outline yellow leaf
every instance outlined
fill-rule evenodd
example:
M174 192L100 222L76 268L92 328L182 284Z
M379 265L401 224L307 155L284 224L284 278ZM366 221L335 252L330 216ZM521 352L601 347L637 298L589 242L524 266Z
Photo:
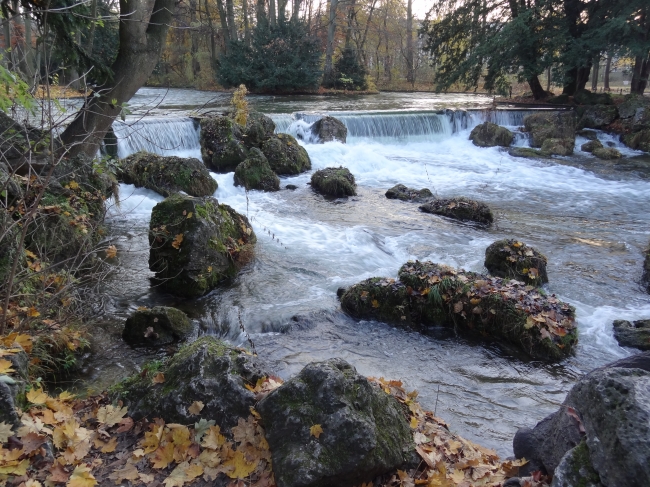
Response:
M189 212L187 215L187 219L191 219L193 215L193 212Z
M21 346L26 353L30 353L32 350L33 344L32 337L28 335L24 334L20 334L19 336L18 333L15 337L14 342Z
M3 462L2 466L0 466L0 475L5 474L9 474L17 476L21 476L25 475L30 463L29 459L25 459L19 462L15 461L9 462Z
M70 189L75 190L79 188L79 184L75 181L73 180L68 183L69 190Z
M74 470L71 475L65 487L94 487L97 483L89 468L84 465L78 465Z
M177 234L171 244L173 248L178 249L179 249L181 244L183 241L183 234Z
M179 464L163 482L166 487L182 487L185 483L190 481L203 474L203 466L194 464L190 465L188 462L184 462Z
M110 259L115 258L117 254L117 249L115 245L112 245L108 246L105 252L106 253L106 257Z
M153 378L152 382L155 384L161 384L165 382L165 377L163 373L162 372L158 372Z
M160 469L165 468L173 461L174 457L174 447L173 443L168 443L163 447L159 447L153 454L151 459L153 463L153 468Z
M31 306L33 307L30 307L27 313L27 316L30 317L35 318L40 316L40 312L37 311L35 307Z
M101 423L105 424L110 427L120 422L123 417L127 414L127 407L117 408L111 405L106 406L102 407L97 411L97 420Z
M12 430L12 425L8 424L7 425L4 421L0 423L0 444L1 444L5 443L8 439L10 437L14 434Z
M112 436L111 440L102 447L101 450L102 453L110 453L114 452L117 446L117 438Z
M38 257L32 252L28 250L25 250L25 254L28 258L35 259Z
M535 321L529 316L528 315L525 325L524 323L524 327L525 329L529 329L531 328L535 325Z
M410 421L410 426L412 429L416 429L418 426L418 421L416 417L414 416L413 416Z
M11 368L13 364L11 361L4 359L0 359L0 374L7 374L11 372L15 372L16 371L12 368Z
M211 426L207 432L204 436L201 445L204 449L205 448L216 450L220 449L226 442L226 438L220 432L220 426Z
M228 477L240 479L244 479L250 475L257 467L259 460L255 460L252 462L248 462L243 452L239 451L236 451L233 456L222 464L227 467L234 467L232 471L227 472Z
M378 300L375 299L371 301L372 307L374 308L378 308L380 306Z
M62 401L67 401L72 399L76 396L67 391L64 391L59 394L59 399Z
M317 424L310 427L310 435L315 437L318 439L323 432L323 430L320 424Z
M198 415L204 407L204 403L200 401L196 401L192 403L192 405L188 408L188 412L193 415Z
M26 394L26 398L30 403L38 405L45 404L46 400L48 399L48 395L41 389L32 389Z
M137 480L140 474L135 466L131 463L127 463L124 468L113 471L108 477L113 480L116 485L121 484L123 480Z
M462 483L465 478L465 473L461 470L457 469L456 468L452 474L451 474L450 478L457 484Z

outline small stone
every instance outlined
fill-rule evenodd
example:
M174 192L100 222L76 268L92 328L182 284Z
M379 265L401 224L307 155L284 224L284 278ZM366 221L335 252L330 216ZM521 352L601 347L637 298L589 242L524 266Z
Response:
M413 188L409 188L402 184L398 184L386 191L385 196L389 199L398 199L404 201L423 202L434 196L429 189L425 188L418 190Z
M160 346L165 345L187 338L193 331L193 327L191 322L185 313L175 308L169 307L155 307L150 309L139 309L131 316L126 321L122 336L125 341L131 344L135 345Z
M492 243L486 250L484 264L490 274L504 278L510 278L518 280L534 286L538 286L548 282L547 269L547 258L535 249L522 242L517 241L513 239L504 239Z
M290 190L294 190L298 189L297 185L289 184L285 186L285 189Z
M489 207L483 203L462 197L439 199L433 199L418 208L423 212L435 214L462 221L471 221L488 226L493 222L494 218L492 213Z
M591 140L588 142L581 145L581 150L584 152L592 152L596 149L604 148L602 144L599 140L595 139L597 140Z

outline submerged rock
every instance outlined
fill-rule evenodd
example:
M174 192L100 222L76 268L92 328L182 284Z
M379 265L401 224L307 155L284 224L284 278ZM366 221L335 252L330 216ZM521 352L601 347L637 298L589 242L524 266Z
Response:
M330 116L326 116L313 123L311 127L312 134L318 137L319 143L323 143L333 141L335 140L346 144L348 129L340 120Z
M239 269L252 259L256 238L247 218L226 205L211 197L197 198L176 194L155 205L152 211L149 233L150 252L149 261L149 268L156 273L156 277L164 289L181 296L200 296L215 287L222 280L234 277Z
M596 149L604 148L602 144L599 140L595 139L597 140L591 140L588 142L581 145L581 150L585 152L592 152Z
M469 138L473 143L475 145L481 147L492 147L496 146L509 147L514 138L514 134L507 129L491 122L485 122L477 126L471 131Z
M592 151L592 154L600 159L605 160L611 160L618 159L622 157L622 155L617 149L608 147L607 148L601 147L603 148L597 148Z
M541 151L546 154L551 155L567 156L573 154L574 148L575 143L573 139L565 138L546 138L541 147Z
M223 429L230 428L237 425L239 418L247 418L250 414L250 410L257 402L254 393L247 388L246 384L254 384L260 379L269 375L260 360L228 345L213 337L205 336L180 349L178 353L161 365L156 364L124 381L115 388L115 397L121 399L128 406L130 416L134 419L163 417L167 423L193 424L199 420L199 416L191 413L187 410L196 400L204 404L200 417L208 421L212 420ZM164 377L164 383L152 383L153 376L161 372Z
M242 128L230 118L223 116L217 116L215 117L203 118L200 122L201 127L200 134L201 152L203 161L207 167L216 172L223 173L234 171L237 165L246 160L247 150L242 140L243 137Z
M272 170L264 154L258 148L252 148L249 152L246 160L237 166L234 176L234 182L235 186L243 186L248 190L254 189L265 191L278 191L280 188L280 182L278 177Z
M615 105L589 105L591 106L579 107L577 112L579 118L578 127L583 128L587 128L600 129L610 124L618 118L618 111Z
M609 93L592 93L590 90L583 89L576 92L573 97L575 102L580 105L614 105L612 97Z
M490 274L499 277L516 279L534 286L539 286L544 283L548 283L548 278L546 268L547 262L547 258L536 250L522 242L512 239L507 240L500 240L493 243L486 249L484 264Z
M529 158L539 158L546 159L550 158L550 156L538 149L529 148L525 147L512 147L508 149L508 154L514 157Z
M624 320L617 320L613 322L614 336L620 345L635 348L642 350L650 350L650 320L639 320L631 322Z
M409 188L402 184L398 184L386 191L385 196L389 199L398 199L404 201L409 201L420 202L425 201L433 197L433 193L429 189L425 188L418 190L413 188Z
M374 319L406 327L421 329L427 325L450 326L463 334L503 341L517 346L532 357L551 359L560 359L570 354L577 341L577 331L574 308L556 298L543 296L537 290L528 288L522 282L483 275L428 262L408 262L399 269L399 280L378 278L368 279L345 290L340 297L342 309L353 317L361 319Z
M493 215L489 207L483 203L478 202L464 197L455 197L457 198L437 199L431 200L418 208L423 212L435 214L462 221L472 221L484 225L490 225L494 219Z
M192 196L211 196L217 189L218 185L202 162L194 158L182 158L174 156L167 157L145 152L139 152L124 159L120 162L120 169L119 176L125 183L150 189L164 196L169 196L177 192L182 191Z
M307 152L296 140L294 137L288 134L279 134L271 137L264 141L260 147L267 159L272 170L279 175L296 175L311 169L311 162Z
M572 111L549 111L529 115L524 118L524 126L530 137L530 145L535 148L540 148L546 139L566 139L571 141L570 145L573 146L576 132L576 114Z
M356 186L355 179L348 169L341 166L338 168L331 167L316 171L311 178L311 184L313 189L319 193L328 196L337 197L352 196L356 195Z
M165 345L187 338L193 332L193 326L186 314L176 308L159 306L159 307L139 309L126 320L122 336L125 341L131 344L136 345L158 346Z
M401 466L409 459L414 446L411 430L399 402L362 376L350 365L342 359L331 359L325 362L309 364L296 376L261 400L257 407L262 419L272 455L274 476L278 487L325 487L332 486L349 487L371 481L378 476ZM312 429L317 424L322 430L321 434L312 435Z

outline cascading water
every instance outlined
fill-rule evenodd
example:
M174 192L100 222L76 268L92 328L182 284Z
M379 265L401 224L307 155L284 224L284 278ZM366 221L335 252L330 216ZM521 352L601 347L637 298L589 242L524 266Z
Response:
M200 159L199 126L198 122L191 118L185 117L176 118L146 118L133 121L117 121L112 125L118 140L118 154L121 159L139 151L144 151L164 155L173 155L185 157L195 157Z

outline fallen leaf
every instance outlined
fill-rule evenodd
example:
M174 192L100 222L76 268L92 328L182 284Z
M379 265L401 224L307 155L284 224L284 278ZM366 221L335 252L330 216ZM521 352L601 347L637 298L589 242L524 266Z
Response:
M27 313L27 316L30 317L35 318L40 316L40 312L37 311L35 307L31 306L33 307L30 307Z
M137 480L140 475L136 467L132 463L128 463L121 469L115 470L107 477L113 480L116 485L121 484L123 480Z
M92 474L89 468L83 465L76 466L69 479L66 485L68 487L91 487L96 486L97 482L95 478Z
M371 301L372 307L375 308L379 308L380 304L379 304L378 300L375 299Z
M12 368L13 364L11 361L4 359L0 359L0 374L7 374L12 372L16 371Z
M9 438L9 437L13 436L12 425L6 424L4 421L0 423L0 444L6 442Z
M201 412L204 407L204 403L200 401L196 401L192 403L192 405L188 408L188 412L193 415L197 415Z
M48 398L48 395L42 389L33 389L26 393L26 398L30 403L38 405L44 404Z
M117 446L117 438L113 437L101 448L101 452L104 453L110 453L114 452Z
M107 405L99 409L97 413L97 419L100 423L105 424L109 427L113 426L121 421L123 417L127 414L127 407L117 408L111 405Z
M183 234L177 234L172 242L172 247L178 250L179 249L180 249L181 244L183 241Z
M315 437L318 439L323 432L323 430L320 424L317 424L310 427L310 435Z
M152 382L155 384L161 384L165 382L165 377L163 373L162 372L158 372L153 378Z
M117 254L117 249L115 245L112 245L108 246L105 252L106 253L106 257L110 259L115 258Z
M248 462L243 452L239 451L235 451L233 457L222 463L226 467L234 467L231 471L227 472L228 477L232 478L243 479L247 477L256 469L259 462L258 459L252 462Z

